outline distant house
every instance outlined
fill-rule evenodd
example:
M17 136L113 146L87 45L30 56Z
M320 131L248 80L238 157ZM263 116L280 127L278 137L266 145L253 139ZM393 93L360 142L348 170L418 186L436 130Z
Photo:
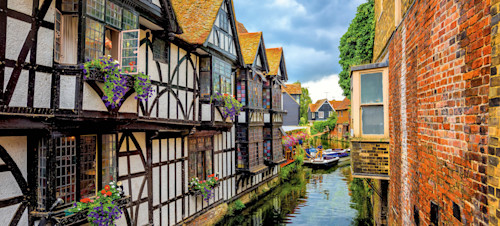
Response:
M313 104L309 104L308 111L308 121L312 123L312 122L319 121L323 121L333 114L334 110L333 108L327 99L322 99L317 101Z
M294 125L298 125L300 122L300 98L302 94L301 88L301 84L287 84L282 87L282 96L283 110L287 111L287 113L284 117L283 121L283 125L287 126Z
M329 101L330 104L333 108L337 114L337 118L336 127L330 132L330 136L338 139L347 138L349 134L350 126L350 100L346 98L344 100L340 101Z

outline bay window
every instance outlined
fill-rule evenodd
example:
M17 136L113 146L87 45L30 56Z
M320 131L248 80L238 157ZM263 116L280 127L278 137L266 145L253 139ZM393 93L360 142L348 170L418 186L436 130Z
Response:
M353 89L352 94L352 114L353 133L354 137L360 137L378 139L387 138L389 135L388 130L389 126L388 101L389 96L388 89L388 67L375 67L380 65L375 64L358 68L354 67L352 74L352 85ZM340 113L340 117L345 117L345 113ZM381 64L385 65L386 63Z
M217 92L223 94L228 94L233 95L232 84L232 68L231 64L215 56L205 57L201 58L200 63L200 75L201 97L209 98L211 94L215 94Z
M62 198L67 204L82 198L95 196L97 191L110 182L117 180L116 149L116 134L94 135L87 135L71 136L40 140L37 148L38 158L38 187L37 191L38 205L39 210L45 210L51 203L47 203L50 196L53 199ZM47 188L49 184L55 184L55 190L53 194L48 193ZM54 155L48 154L53 151Z

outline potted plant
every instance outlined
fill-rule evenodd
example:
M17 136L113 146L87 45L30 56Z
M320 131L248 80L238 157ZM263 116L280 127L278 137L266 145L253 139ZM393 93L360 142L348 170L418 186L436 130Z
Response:
M216 103L218 102L222 104L222 113L224 118L230 117L229 118L234 121L235 117L239 114L242 108L242 104L231 95L227 94L222 94L218 92L214 93L211 98L211 104L214 100Z
M121 217L122 211L119 206L117 200L122 199L121 192L121 188L117 187L113 181L109 185L105 185L103 189L99 192L96 197L88 198L84 198L77 202L73 203L73 207L65 211L67 216L74 214L82 212L86 212L88 221L92 225L114 225L115 220L119 219Z
M209 175L207 180L200 180L196 177L192 178L190 182L189 183L189 188L191 193L194 194L201 194L204 200L208 202L213 195L214 195L213 191L215 187L217 187L219 183L219 179L217 175L216 174L212 174L210 175Z

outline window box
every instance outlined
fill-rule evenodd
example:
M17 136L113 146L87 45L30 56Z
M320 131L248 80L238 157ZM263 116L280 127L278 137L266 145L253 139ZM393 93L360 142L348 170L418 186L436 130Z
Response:
M84 80L87 81L93 81L100 82L104 82L104 76L105 76L104 72L101 71L96 69L93 69L89 70L88 74L84 76ZM127 76L127 81L126 86L130 88L133 88L134 86L134 77L132 76Z
M32 211L30 214L34 217L38 217L42 218L51 217L51 219L55 221L55 225L78 225L87 222L87 213L88 212L84 211L78 213L66 216L65 215L65 210L72 208L70 205L68 208L64 208L56 211L50 212L44 212ZM131 202L131 197L129 196L125 196L120 199L116 200L115 201L120 208L123 209L128 207ZM124 215L121 216L124 217Z

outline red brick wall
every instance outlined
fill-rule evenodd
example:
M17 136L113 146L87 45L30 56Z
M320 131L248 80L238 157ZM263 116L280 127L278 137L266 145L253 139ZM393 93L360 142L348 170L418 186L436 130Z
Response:
M389 51L391 167L389 202L389 223L396 225L404 225L414 221L414 208L418 209L420 225L430 225L430 201L439 204L439 224L452 225L478 223L488 223L486 174L488 135L488 96L491 54L489 0L479 1L449 0L417 1L396 31L388 46ZM453 202L459 206L461 217L460 221L453 216Z

